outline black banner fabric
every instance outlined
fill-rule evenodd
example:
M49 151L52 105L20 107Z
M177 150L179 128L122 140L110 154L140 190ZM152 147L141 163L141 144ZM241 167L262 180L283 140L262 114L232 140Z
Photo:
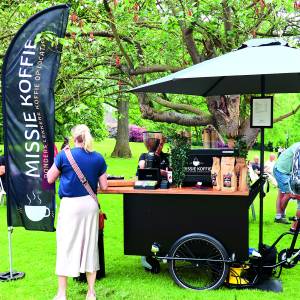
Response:
M58 5L40 12L30 18L18 32L12 41L7 51L4 61L2 73L2 92L3 104L5 161L6 167L7 211L8 226L22 226L29 230L54 231L55 203L55 186L47 183L46 173L53 163L54 149L54 86L59 66L61 48L42 38L37 42L36 37L39 33L47 31L58 37L64 37L70 8L66 5Z

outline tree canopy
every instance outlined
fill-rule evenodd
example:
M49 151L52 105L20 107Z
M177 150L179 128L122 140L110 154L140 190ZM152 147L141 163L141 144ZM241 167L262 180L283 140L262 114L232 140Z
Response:
M230 51L238 47L245 41L254 37L269 37L280 36L289 40L292 45L297 46L297 37L299 33L297 22L300 13L291 1L283 0L276 1L240 0L205 1L193 0L149 0L139 1L113 0L75 0L70 1L71 11L66 38L60 41L63 45L61 66L55 89L57 134L63 135L74 123L85 122L92 128L94 134L99 138L105 136L105 128L103 122L103 102L117 108L119 99L126 99L129 103L131 120L140 125L170 129L178 126L189 126L193 128L211 123L218 129L223 136L245 136L249 145L255 141L258 131L249 128L249 99L247 95L226 103L228 114L216 109L213 103L220 101L219 97L199 97L172 95L145 94L135 95L123 92L130 88ZM34 13L55 4L64 3L64 1L12 1L7 0L0 3L0 37L1 41L0 54L2 59L10 41L20 26ZM299 115L295 115L299 107L299 96L284 95L275 97L275 118L278 122L291 115L292 121L287 123L291 129L289 135L290 140L299 138L292 128L299 120ZM286 128L276 125L275 130L281 143L286 139ZM164 123L155 125L141 119Z

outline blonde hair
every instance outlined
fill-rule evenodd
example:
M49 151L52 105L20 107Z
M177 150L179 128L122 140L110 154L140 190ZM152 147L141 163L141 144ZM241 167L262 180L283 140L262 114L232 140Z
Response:
M81 124L77 125L71 129L71 132L73 139L80 143L83 143L83 147L85 151L90 152L94 151L93 150L93 139L91 135L90 130L85 124Z

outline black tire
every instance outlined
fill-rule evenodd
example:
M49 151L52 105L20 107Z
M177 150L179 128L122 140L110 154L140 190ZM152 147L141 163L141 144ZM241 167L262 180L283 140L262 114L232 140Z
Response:
M228 255L222 244L212 237L208 235L196 233L194 233L182 237L174 243L169 253L169 257L183 258L187 258L182 260L169 260L169 271L175 283L181 287L196 290L209 290L216 289L223 284L228 274L229 269L228 264L224 261L228 259ZM197 261L189 260L189 258L206 259L202 261ZM219 260L217 261L206 261L209 259L214 260Z
M288 249L283 249L285 250L280 251L278 255L278 261L281 262L285 261L282 265L283 268L290 269L296 266L300 258L300 257L296 257L293 261L289 262L289 263L286 261L287 257L292 256L290 255L292 254L288 255ZM293 253L293 254L297 252L296 248Z

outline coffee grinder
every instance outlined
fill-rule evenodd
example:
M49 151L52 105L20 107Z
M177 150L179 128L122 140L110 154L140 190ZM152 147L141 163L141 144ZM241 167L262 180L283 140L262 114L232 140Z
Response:
M145 156L145 167L142 169L138 169L138 182L136 182L135 188L148 189L153 189L157 188L161 178L160 173L160 159L156 152L158 149L162 140L162 132L152 132L148 131L143 133L143 140L146 147L148 151Z
M145 158L145 168L159 168L160 166L160 162L159 157L155 154L159 146L162 139L162 133L160 132L144 132L143 135L143 140L146 147L148 151Z

